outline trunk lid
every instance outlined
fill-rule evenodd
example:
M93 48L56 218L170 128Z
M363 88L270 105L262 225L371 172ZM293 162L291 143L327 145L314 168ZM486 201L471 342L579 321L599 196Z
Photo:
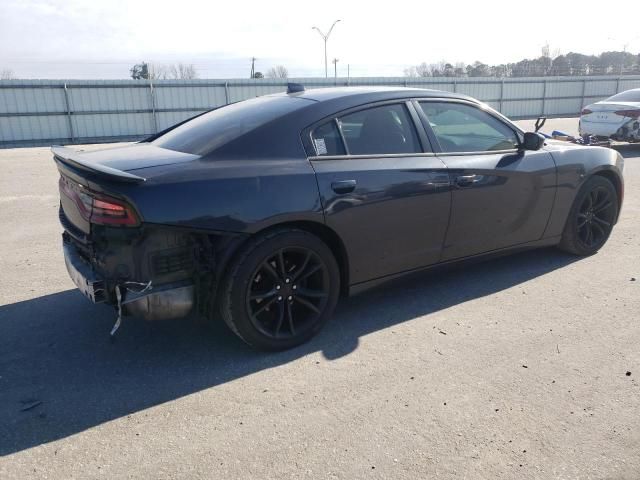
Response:
M68 163L74 163L76 167L99 176L105 174L113 176L115 180L126 181L133 181L137 175L122 175L121 172L128 172L150 167L161 166L187 162L200 158L199 156L158 147L148 143L137 144L91 151L76 151L68 148L55 146L51 148L56 160Z
M126 183L135 188L136 184L145 183L145 178L132 172L151 167L164 166L196 160L199 156L161 148L147 143L136 144L93 151L76 151L69 148L55 146L51 149L61 175L59 183L60 197L60 221L67 232L80 241L86 241L91 231L90 215L92 207L91 196L104 192L109 193L109 185Z
M640 109L637 102L608 102L605 101L592 104L585 108L593 112L582 116L581 115L581 120L589 122L619 124L625 121L626 117L615 113L617 111L623 111Z

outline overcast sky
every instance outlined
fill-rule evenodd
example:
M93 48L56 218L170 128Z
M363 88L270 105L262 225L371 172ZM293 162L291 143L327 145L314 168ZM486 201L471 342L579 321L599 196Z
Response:
M19 78L127 78L132 64L141 61L162 63L183 62L195 64L200 78L248 77L252 55L257 57L256 70L263 71L277 64L285 64L291 76L316 76L324 74L323 41L312 26L327 30L334 20L340 19L328 42L329 59L338 57L338 75L346 76L349 63L351 76L401 76L405 67L422 62L451 61L501 63L539 56L543 45L548 42L553 50L591 54L611 50L640 51L640 30L621 26L619 22L598 22L584 1L559 1L539 0L534 2L485 0L481 1L359 1L333 0L288 2L273 0L176 1L146 0L0 0L0 70L8 68Z

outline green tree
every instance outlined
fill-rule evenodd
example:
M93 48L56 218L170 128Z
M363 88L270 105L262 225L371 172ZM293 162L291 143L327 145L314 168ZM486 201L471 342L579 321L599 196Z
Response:
M472 64L466 67L468 76L471 77L483 77L490 76L491 72L489 66L481 62L477 61Z

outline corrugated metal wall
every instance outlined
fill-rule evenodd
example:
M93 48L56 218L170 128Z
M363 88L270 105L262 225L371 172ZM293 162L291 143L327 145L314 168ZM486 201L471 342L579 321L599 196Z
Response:
M241 80L192 80L186 81L166 80L153 82L130 80L57 81L49 80L0 80L0 147L102 142L140 139L208 109L256 96L285 91L287 81L272 79ZM484 101L510 118L533 118L539 116L576 116L583 106L627 89L640 87L640 76L599 77L555 77L533 78L413 78L375 77L343 79L300 78L291 81L302 83L308 88L328 87L336 85L381 85L429 88L463 93Z

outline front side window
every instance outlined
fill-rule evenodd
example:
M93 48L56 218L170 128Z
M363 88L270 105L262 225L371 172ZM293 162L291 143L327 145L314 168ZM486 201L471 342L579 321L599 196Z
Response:
M509 150L515 149L519 147L520 142L516 132L495 117L480 109L466 104L441 102L420 102L421 107L426 115L430 125L441 147L443 152L475 152Z
M371 155L417 153L422 151L414 126L405 105L399 104L394 104L371 108L342 116L339 120L340 126L347 145L348 153L352 155Z

